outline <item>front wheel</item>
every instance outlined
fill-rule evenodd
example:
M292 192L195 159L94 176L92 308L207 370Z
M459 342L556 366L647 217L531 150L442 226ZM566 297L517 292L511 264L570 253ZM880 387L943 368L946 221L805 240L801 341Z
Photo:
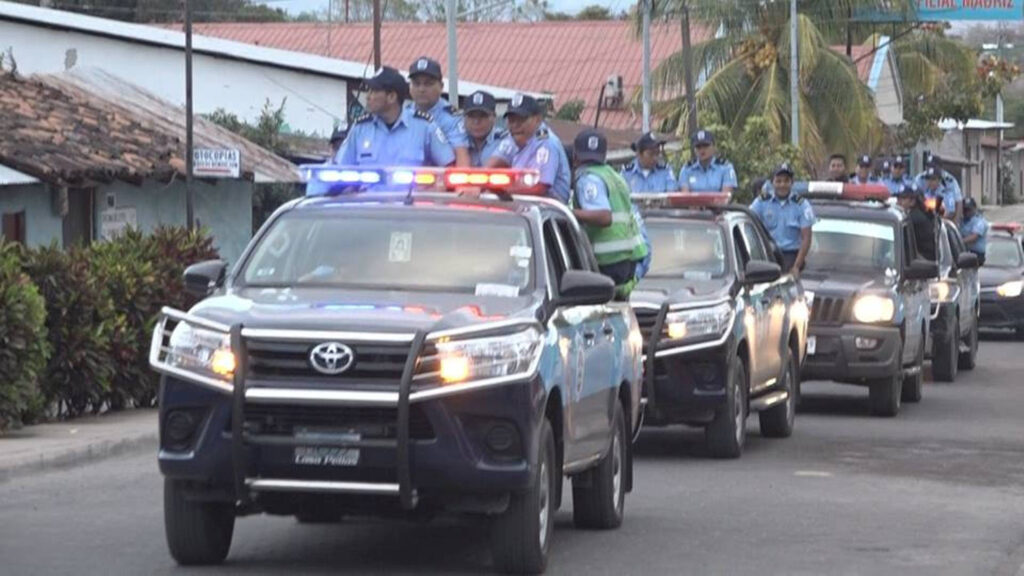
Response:
M924 378L923 367L925 352L924 348L925 344L925 339L923 334L922 339L918 354L914 365L912 366L914 373L904 378L901 396L902 401L912 403L916 403L921 401L923 393L923 382Z
M625 476L627 463L627 439L625 419L621 402L616 401L615 405L613 437L608 453L596 468L573 478L573 517L576 528L595 529L611 529L619 527L623 521L625 492Z
M532 486L525 493L512 495L509 505L505 512L496 518L493 526L491 548L496 568L501 572L519 574L536 574L545 571L553 526L555 483L561 482L555 460L556 456L554 437L550 423L545 419L540 434L540 449Z
M782 403L759 413L759 420L762 436L773 438L785 438L791 436L793 430L799 391L799 372L797 366L797 356L791 349L785 360L785 368L781 389L787 392L787 399Z
M947 336L945 340L936 340L934 344L933 359L933 373L935 380L943 382L953 382L956 378L958 370L958 364L960 333L958 321L954 320L953 330Z
M164 513L166 540L171 555L179 565L206 565L219 564L226 558L232 541L235 518L233 506L228 503L214 503L189 500L186 496L185 482L165 478L164 487Z
M735 356L729 371L730 378L726 392L726 403L718 409L714 419L705 431L707 448L712 457L722 459L739 457L745 444L746 428L746 419L748 411L747 398L749 386L745 367L741 357Z
M894 417L899 413L901 406L903 375L900 373L892 377L887 378L874 381L869 384L869 396L872 415L886 417Z
M968 371L974 369L976 365L976 361L979 345L979 336L976 322L970 334L967 341L968 350L959 354L958 363L959 369Z

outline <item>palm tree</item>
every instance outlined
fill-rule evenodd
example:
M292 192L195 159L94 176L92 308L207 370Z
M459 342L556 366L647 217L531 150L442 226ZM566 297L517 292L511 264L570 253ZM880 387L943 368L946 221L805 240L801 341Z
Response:
M787 139L791 118L790 93L790 39L789 2L782 0L724 0L696 3L692 0L671 0L661 3L661 16L674 16L687 9L695 21L718 31L714 38L695 44L691 55L695 70L702 70L706 79L694 95L699 116L727 126L737 135L751 116L765 117L772 129L772 138L781 143ZM837 36L845 26L851 13L880 5L880 0L837 0L810 4L801 8L798 18L800 144L806 161L815 165L834 151L852 155L871 149L880 141L882 134L871 93L858 77L855 66L845 55L832 50L828 38ZM677 53L657 66L652 78L656 94L683 94L683 54ZM663 129L672 129L684 134L689 111L682 96L658 102L654 111L664 120Z

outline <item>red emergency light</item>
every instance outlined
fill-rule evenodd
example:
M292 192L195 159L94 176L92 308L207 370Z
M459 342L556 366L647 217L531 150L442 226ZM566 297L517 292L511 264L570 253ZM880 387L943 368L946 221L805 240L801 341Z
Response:
M1020 233L1023 227L1020 223L1013 222L1011 223L999 223L991 225L991 229L995 231L1006 232L1012 235Z
M651 207L696 208L708 208L724 206L730 203L731 193L683 192L672 192L670 193L638 193L630 195L633 201L644 206Z
M885 202L893 196L885 185L873 183L861 184L855 184L839 182L809 182L806 193L801 194L809 199L833 199L851 201L872 201Z
M507 169L486 169L452 167L444 169L443 182L446 189L451 190L458 190L462 188L479 188L484 190L501 191L523 194L539 193L539 172L535 170Z

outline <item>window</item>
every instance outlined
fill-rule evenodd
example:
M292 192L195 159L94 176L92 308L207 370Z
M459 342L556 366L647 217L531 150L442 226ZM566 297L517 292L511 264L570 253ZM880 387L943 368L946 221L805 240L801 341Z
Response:
M653 257L649 277L703 279L723 277L729 268L723 231L718 225L704 221L672 221L652 219L647 222L647 230L653 247Z
M733 228L733 236L736 249L736 254L737 266L739 270L743 270L746 268L746 264L751 260L750 255L740 229L740 225Z
M550 270L552 276L552 280L556 285L560 286L562 277L567 269L566 261L565 248L557 231L553 220L549 220L544 223L543 229L544 239L546 245Z
M586 264L584 253L576 234L568 221L561 219L556 219L555 221L569 260L570 268L576 270L586 270L590 268Z
M939 253L939 266L944 269L952 266L955 258L956 257L953 252L951 236L948 234L940 234L938 249Z
M855 269L873 271L883 271L897 266L896 243L897 232L891 224L858 220L837 219L825 217L820 219L814 224L811 247L807 259L807 270L829 271ZM914 241L912 237L907 240L907 234L914 235L908 225L902 228L905 243Z
M773 260L769 258L766 248L755 226L749 222L742 222L742 232L750 259L755 260L769 262Z
M1012 238L996 238L989 241L986 256L986 267L1018 267L1022 265L1021 249L1016 240Z
M25 244L26 240L26 235L25 212L21 211L16 213L7 213L2 215L2 230L3 238L7 241Z

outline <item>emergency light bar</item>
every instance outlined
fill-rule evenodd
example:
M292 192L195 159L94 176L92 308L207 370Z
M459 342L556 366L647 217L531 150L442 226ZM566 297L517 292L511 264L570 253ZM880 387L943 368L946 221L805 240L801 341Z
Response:
M1000 223L991 225L991 229L995 231L1006 232L1012 235L1019 233L1024 227L1019 223L1014 222L1012 223Z
M485 169L450 167L446 168L420 167L373 167L326 165L300 165L300 174L307 183L318 185L307 187L307 195L312 196L346 192L367 191L384 191L407 192L414 189L426 191L439 191L444 190L457 191L461 188L473 187L487 191L504 192L518 194L539 194L537 187L540 181L539 172L535 170L505 169Z
M716 193L698 192L694 193L684 192L673 192L669 193L637 193L630 196L634 202L646 207L700 208L707 208L725 206L731 202L731 194L727 192L723 193Z
M888 188L881 184L854 184L839 182L828 182L812 181L807 183L807 191L800 194L809 199L830 199L850 201L870 201L887 202L892 196Z

